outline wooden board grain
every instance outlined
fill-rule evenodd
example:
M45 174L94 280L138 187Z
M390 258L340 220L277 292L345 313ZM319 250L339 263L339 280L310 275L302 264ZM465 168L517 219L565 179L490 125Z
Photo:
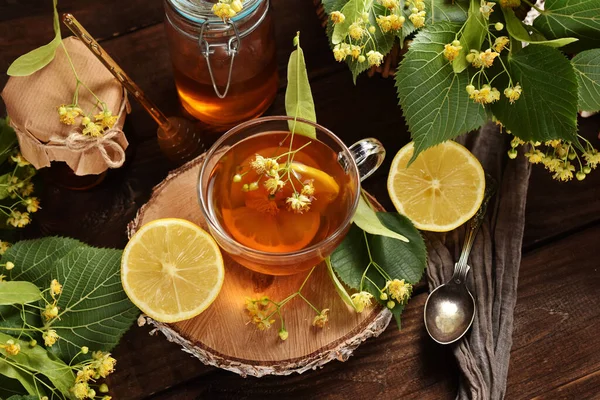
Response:
M243 376L286 375L319 367L335 359L345 361L362 342L381 333L392 319L389 310L378 307L369 308L359 314L341 300L330 280L324 262L317 266L303 288L302 294L320 309L329 309L329 321L323 330L311 325L316 314L312 308L297 298L282 310L289 337L286 341L281 341L276 333L281 324L277 321L269 331L258 331L245 311L245 299L258 299L264 296L279 301L297 291L305 279L306 273L277 277L255 273L238 264L223 251L226 272L225 281L217 299L209 308L195 318L171 324L163 324L147 318L148 323L152 324L171 341L175 342L206 364L233 371ZM150 199L139 211L135 219L129 226L130 236L147 223L160 218L181 218L195 223L208 231L197 200L197 189L199 172L204 163L204 154L174 171L155 188Z

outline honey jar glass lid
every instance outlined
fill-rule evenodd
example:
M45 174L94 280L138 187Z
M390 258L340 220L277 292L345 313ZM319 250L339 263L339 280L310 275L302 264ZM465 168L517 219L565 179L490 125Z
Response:
M190 21L201 24L207 21L213 23L221 21L220 19L212 13L212 8L216 1L202 0L167 0L168 3L184 18ZM253 14L261 3L269 0L243 0L243 9L230 20L234 21L239 21Z

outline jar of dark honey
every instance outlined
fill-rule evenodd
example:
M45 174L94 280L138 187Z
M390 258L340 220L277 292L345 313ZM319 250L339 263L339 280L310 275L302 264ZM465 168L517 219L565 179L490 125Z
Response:
M241 11L230 19L222 20L213 14L211 9L215 3L207 0L165 0L165 23L177 91L183 107L196 118L208 124L225 130L244 121L257 117L264 113L274 100L278 86L278 78L273 24L271 16L269 0L245 0Z

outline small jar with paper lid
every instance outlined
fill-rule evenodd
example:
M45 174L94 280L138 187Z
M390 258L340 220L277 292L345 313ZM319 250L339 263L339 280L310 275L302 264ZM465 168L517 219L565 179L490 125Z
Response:
M10 124L16 132L22 155L37 169L44 169L44 175L50 178L53 184L71 189L84 190L99 184L104 178L108 169L123 166L128 142L122 130L128 106L126 93L121 85L95 57L82 42L74 37L63 39L64 46L58 47L55 58L44 68L28 76L14 76L9 79L1 95L5 103Z
M165 0L165 24L177 90L183 107L196 118L220 130L225 130L244 121L257 117L264 113L274 100L278 87L278 77L274 33L269 0L246 0L224 1L225 7L229 7L230 17L214 11L221 4L205 0ZM220 14L223 19L214 14Z

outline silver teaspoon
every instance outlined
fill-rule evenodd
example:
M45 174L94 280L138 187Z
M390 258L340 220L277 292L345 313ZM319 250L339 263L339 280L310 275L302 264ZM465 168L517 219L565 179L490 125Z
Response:
M469 227L459 260L455 264L452 278L446 283L439 286L430 293L425 303L424 314L425 326L430 337L439 344L450 344L460 339L469 329L473 322L475 314L475 301L466 284L466 280L470 267L467 263L477 232L483 221L488 202L495 190L493 182L489 178L485 196L481 206L477 213L469 222Z

